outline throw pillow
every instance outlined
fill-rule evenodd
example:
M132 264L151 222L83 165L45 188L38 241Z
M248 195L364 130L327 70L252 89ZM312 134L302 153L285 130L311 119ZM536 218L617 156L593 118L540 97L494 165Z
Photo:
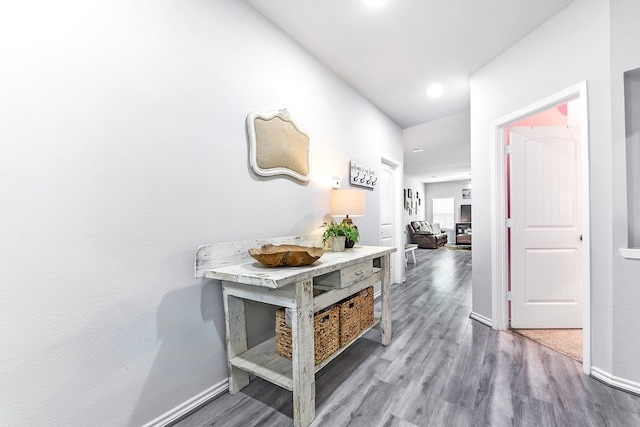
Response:
M439 223L435 223L430 225L434 234L441 234L442 232L440 228L440 227Z

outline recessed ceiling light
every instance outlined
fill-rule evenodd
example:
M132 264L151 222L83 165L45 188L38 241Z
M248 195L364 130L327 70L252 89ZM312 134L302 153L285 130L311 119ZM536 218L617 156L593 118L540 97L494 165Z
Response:
M414 148L416 149L412 149L413 154L414 153L422 152L425 150L421 148Z
M439 84L433 84L428 88L426 92L429 97L434 98L441 96L443 94L444 90L443 86Z
M389 0L363 0L368 6L373 7L380 7L384 5Z

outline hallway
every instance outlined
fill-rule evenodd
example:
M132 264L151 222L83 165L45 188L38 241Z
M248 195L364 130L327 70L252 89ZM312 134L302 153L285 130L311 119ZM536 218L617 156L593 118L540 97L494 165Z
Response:
M311 426L390 426L404 427L419 426L640 426L640 397L616 390L582 374L580 363L509 331L496 331L469 318L471 307L471 252L444 249L432 250L418 249L416 253L417 264L408 264L407 282L392 286L393 340L387 348L380 345L378 330L372 330L316 376L316 418ZM292 400L290 392L257 378L249 386L233 397L228 392L174 425L181 427L204 426L292 426Z

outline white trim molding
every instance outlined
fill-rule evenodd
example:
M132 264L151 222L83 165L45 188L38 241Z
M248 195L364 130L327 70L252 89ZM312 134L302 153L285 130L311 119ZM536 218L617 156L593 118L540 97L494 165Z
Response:
M402 212L403 208L401 196L403 191L403 180L404 172L402 163L391 157L383 153L380 159L381 164L384 164L393 169L393 182L396 204L393 210L394 212L395 240L397 251L389 255L395 259L395 272L391 278L391 284L404 283L406 279L406 274L404 266L404 243L405 239L403 229L404 231L403 217Z
M619 250L621 254L624 258L631 259L640 259L640 249L636 248L619 248Z
M190 399L169 411L146 424L142 427L165 427L175 422L190 412L214 399L228 391L228 379L226 379Z
M591 377L592 377L612 387L628 392L638 395L640 395L640 383L639 383L615 376L601 369L596 367L591 367Z
M474 312L471 312L470 317L469 315L470 318L486 325L493 328L493 321L489 318Z

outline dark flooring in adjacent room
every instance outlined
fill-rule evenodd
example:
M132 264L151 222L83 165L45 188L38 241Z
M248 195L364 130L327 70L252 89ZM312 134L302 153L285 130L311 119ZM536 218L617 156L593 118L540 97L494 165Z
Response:
M387 348L380 345L378 330L372 330L316 375L316 417L312 427L364 426L368 427L455 426L640 426L640 397L611 388L583 374L581 363L510 331L496 331L469 318L471 307L471 251L417 249L417 265L409 264L406 283L392 285L393 340ZM180 427L201 426L292 426L292 393L256 378L250 385L234 396L226 393L175 424Z

